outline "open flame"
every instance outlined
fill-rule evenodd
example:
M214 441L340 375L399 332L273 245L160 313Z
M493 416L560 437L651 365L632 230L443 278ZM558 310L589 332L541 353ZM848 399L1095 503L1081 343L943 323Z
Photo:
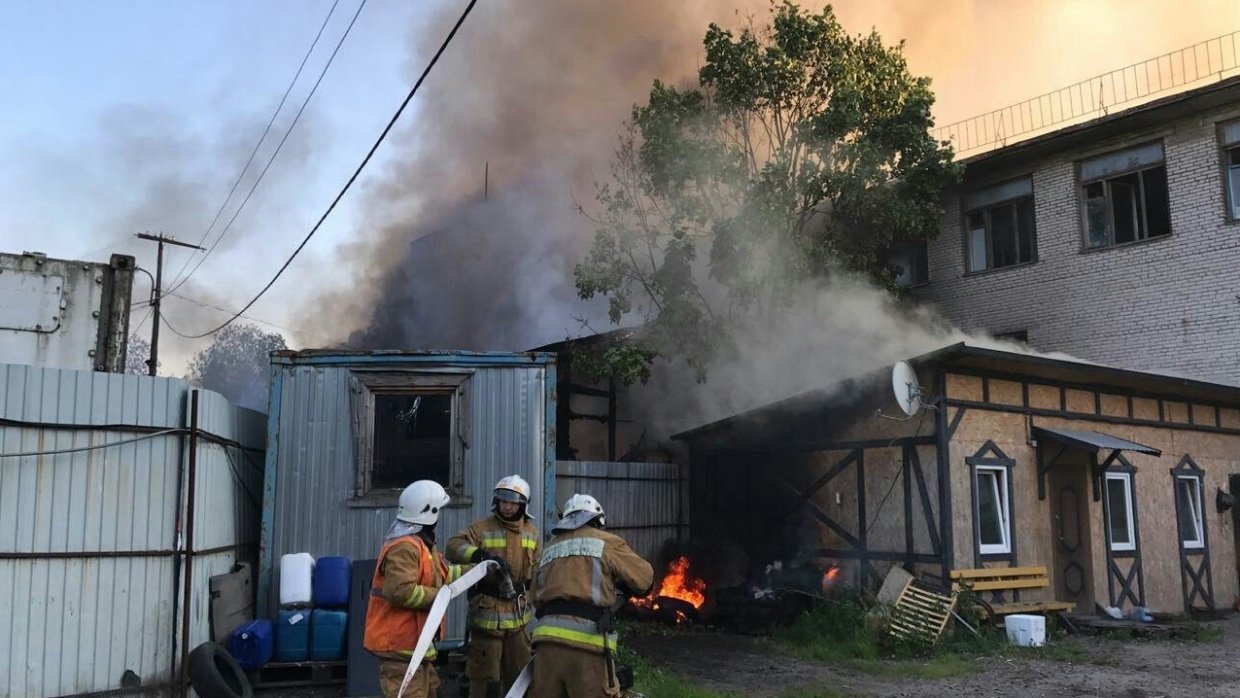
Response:
M834 588L837 582L841 572L841 568L832 564L824 571L821 582L821 585L824 595L829 595Z
M681 555L671 561L658 589L643 597L629 599L633 605L652 610L659 610L658 597L674 598L689 603L696 609L700 609L705 602L705 581L691 574L688 556ZM678 622L685 619L683 613L676 611Z

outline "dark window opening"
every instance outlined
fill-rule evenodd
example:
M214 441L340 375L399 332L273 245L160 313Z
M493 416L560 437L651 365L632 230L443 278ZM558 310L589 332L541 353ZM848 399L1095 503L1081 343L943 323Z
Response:
M899 242L893 243L887 258L897 285L904 288L925 284L929 281L928 264L928 250L924 240L914 242Z
M1034 261L1036 254L1036 244L1032 196L972 211L967 214L968 236L969 271L975 272L1006 267Z
M1013 341L1028 344L1028 330L1019 330L1002 333L997 333L993 336L997 339Z
M374 395L374 448L370 481L371 489L400 489L417 480L431 479L449 488L451 471L452 397L451 393L397 394L379 394Z
M1161 145L1153 144L1090 160L1082 166L1082 176L1094 179L1083 184L1086 247L1094 249L1166 236L1171 233L1168 189L1165 166L1162 161Z
M1226 163L1227 181L1230 216L1232 220L1240 220L1240 145L1226 151Z

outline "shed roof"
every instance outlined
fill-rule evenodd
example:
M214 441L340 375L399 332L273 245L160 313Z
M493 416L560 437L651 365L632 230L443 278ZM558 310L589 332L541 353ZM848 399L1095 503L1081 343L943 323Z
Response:
M1202 403L1240 406L1240 387L1159 373L1130 370L1064 358L981 347L961 342L913 358L909 361L916 367L962 368L1003 376L1072 384L1103 390L1109 388L1131 393ZM813 411L837 409L857 404L866 399L888 396L890 391L889 368L841 381L676 434L673 439L691 441L709 437L735 429L782 421L793 415L804 415Z

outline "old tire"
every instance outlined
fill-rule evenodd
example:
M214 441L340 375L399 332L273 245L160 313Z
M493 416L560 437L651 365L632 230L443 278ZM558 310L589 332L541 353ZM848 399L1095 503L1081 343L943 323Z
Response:
M224 647L216 643L206 642L194 649L189 656L188 662L190 682L193 688L201 698L253 698L253 691L244 672L238 663Z

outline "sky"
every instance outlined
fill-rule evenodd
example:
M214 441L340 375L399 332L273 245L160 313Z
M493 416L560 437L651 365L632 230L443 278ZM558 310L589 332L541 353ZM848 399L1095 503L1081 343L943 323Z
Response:
M193 244L201 241L330 9L337 6L272 131L282 135L362 0L66 1L3 0L0 11L0 250L37 250L59 258L105 260L110 252L134 254L142 268L154 270L154 245L133 239L135 231L162 232ZM1240 1L1212 0L1171 3L1151 0L840 0L835 10L850 32L877 28L889 42L904 38L911 68L933 78L940 124L960 119L1240 28ZM317 219L374 140L465 3L461 0L369 0L279 157L217 248L164 308L172 325L186 334L207 330L229 316L212 305L236 310L259 290ZM301 336L323 336L322 327L356 327L364 318L316 315L313 299L329 288L346 294L374 273L365 255L349 254L375 223L366 209L378 196L418 198L424 192L392 189L402 163L416 162L421 104L416 100L356 186L279 283L246 314L299 345ZM752 0L692 2L693 16L680 23L641 25L644 38L627 31L610 39L619 45L678 31L699 42L705 19L736 22L736 7L765 6ZM468 61L472 50L503 29L487 24L488 5L502 0L483 0L444 61ZM205 344L163 334L163 373L181 374L191 354ZM468 84L449 89L440 84L426 96L469 103ZM191 253L169 249L165 275L175 278ZM565 89L606 89L605 75L567 82ZM146 307L135 307L133 323L144 336L151 330ZM141 275L135 282L135 298L146 298L150 283ZM487 67L488 71L522 71L521 61ZM208 242L218 234L240 200L235 197ZM256 160L264 164L277 139L269 137ZM618 130L624 112L597 128ZM238 189L243 194L254 180L252 171Z

